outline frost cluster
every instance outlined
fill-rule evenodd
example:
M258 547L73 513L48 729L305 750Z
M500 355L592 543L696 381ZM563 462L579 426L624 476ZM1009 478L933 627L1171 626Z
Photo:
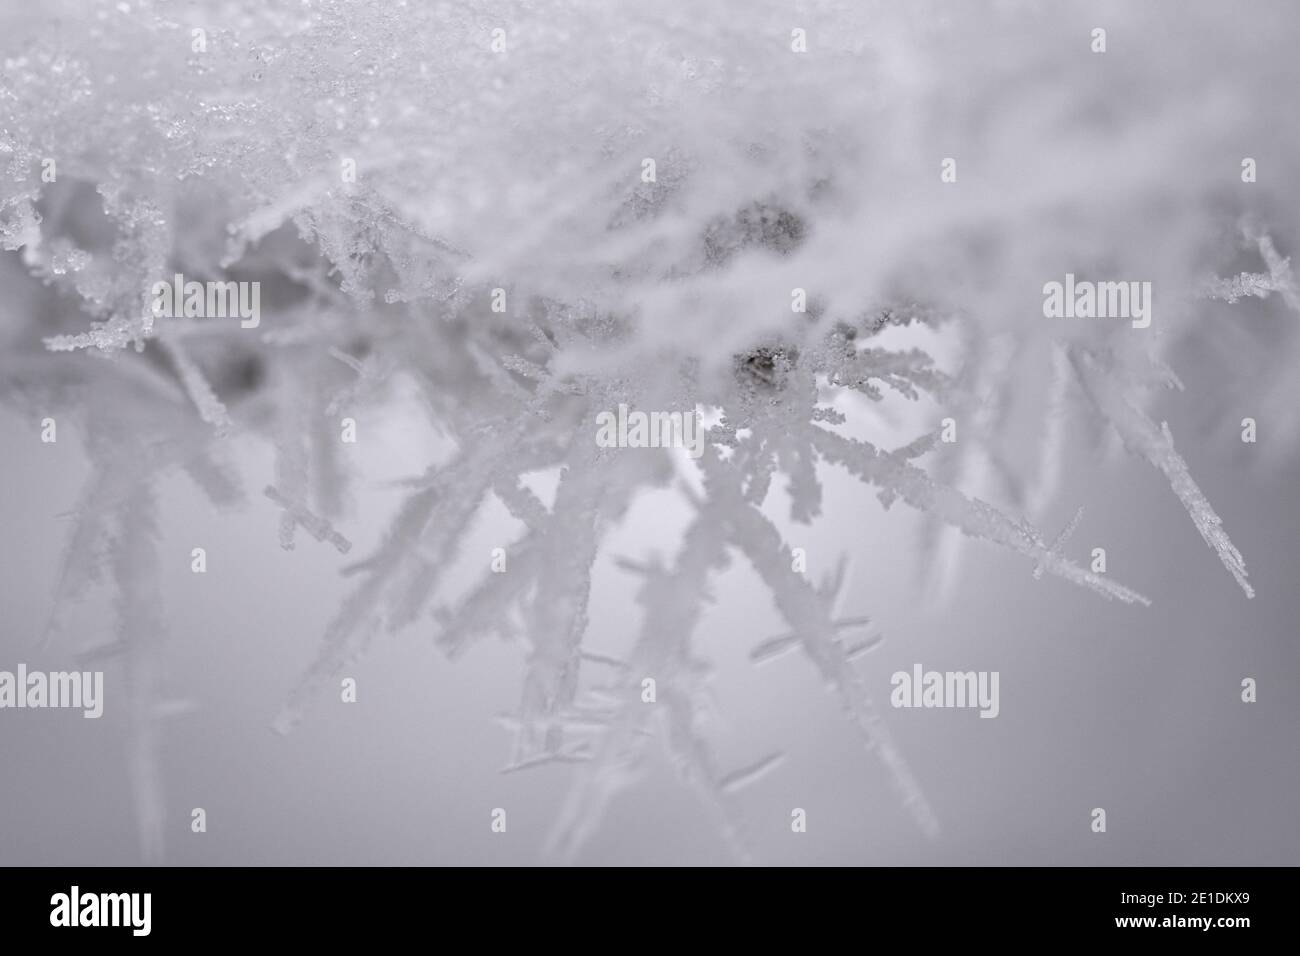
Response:
M175 709L161 697L154 483L181 468L222 508L257 488L279 506L282 546L308 536L348 554L347 471L339 465L339 420L379 418L399 387L412 389L456 453L415 478L380 548L346 567L350 590L275 725L285 731L376 635L419 627L452 657L488 638L516 636L528 645L510 769L558 761L576 764L573 787L551 845L572 857L633 773L656 730L743 858L747 850L734 792L775 764L720 768L697 718L706 674L691 638L716 573L738 558L757 571L784 620L753 656L802 652L836 696L924 833L939 826L855 671L865 621L837 615L844 575L807 581L771 512L772 482L785 486L794 524L817 517L826 469L844 469L885 507L901 501L943 528L1020 554L1034 576L1050 574L1113 601L1149 603L1134 587L1085 568L1035 522L1052 500L1069 421L1085 421L1164 474L1201 534L1248 598L1247 566L1150 405L1153 390L1179 386L1168 359L1186 339L1217 340L1251 300L1293 310L1283 344L1255 374L1278 382L1267 415L1288 443L1300 433L1300 414L1283 379L1299 348L1297 283L1285 257L1300 222L1281 169L1300 139L1280 89L1296 88L1295 17L1284 5L1252 4L1243 29L1224 29L1222 4L802 3L324 0L299 3L58 0L0 14L0 223L5 287L19 290L1 324L0 394L17 406L78 416L95 471L78 506L55 608L65 608L106 575L119 598L119 638L101 651L122 657L134 687L132 765L145 857L162 853L157 718ZM694 515L674 555L627 555L644 611L624 655L612 659L584 648L592 567L606 537L648 488L676 488ZM1156 291L1153 327L1042 317L1041 285L1068 272L1150 281ZM159 319L150 308L151 286L173 276L261 284L262 322ZM622 406L702 415L709 424L701 456L599 447L596 416ZM471 522L490 497L520 522L506 567L450 602L440 591ZM240 474L222 455L231 432L260 435L275 448L275 475ZM891 397L932 408L934 419L899 442L883 439L875 409ZM1036 428L1010 433L1006 412L1011 391L1040 388ZM1002 477L983 499L962 485L973 455ZM544 503L524 478L558 472L554 501ZM935 462L942 418L956 422L961 440ZM1238 162L1261 150L1259 182L1242 183ZM644 676L657 679L659 707L642 706ZM1098 21L1109 30L1106 54L1088 48Z

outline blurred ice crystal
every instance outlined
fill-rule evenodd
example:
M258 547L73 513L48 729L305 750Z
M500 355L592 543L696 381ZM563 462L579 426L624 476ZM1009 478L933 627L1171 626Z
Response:
M132 765L145 858L161 858L158 651L150 482L165 469L184 468L220 507L260 484L282 510L280 541L291 548L298 526L343 551L347 477L338 464L337 415L346 408L382 415L397 381L413 385L456 454L417 479L380 549L346 570L356 582L276 725L285 730L375 635L414 625L454 656L478 639L519 631L531 648L517 714L512 769L555 760L579 765L551 847L577 854L609 799L631 780L653 722L639 702L641 674L658 674L665 744L746 857L735 790L777 764L720 768L696 719L706 673L691 640L712 576L736 554L754 566L784 619L785 647L802 650L887 771L922 832L939 825L865 692L833 605L843 581L813 587L796 571L767 505L772 480L786 482L794 523L820 514L822 470L836 465L868 485L886 508L899 499L932 518L926 554L939 565L969 536L1024 556L1027 588L1044 571L1112 600L1148 604L1138 590L1075 563L1033 524L1053 499L1065 417L1080 412L1160 470L1247 597L1246 565L1147 403L1148 387L1176 382L1165 364L1177 343L1238 319L1228 304L1258 298L1282 333L1262 375L1281 383L1300 355L1295 281L1283 255L1299 238L1295 191L1280 171L1300 143L1294 108L1300 16L1284 3L1253 4L1244 29L1221 4L801 3L486 2L467 4L329 0L307 3L57 0L0 12L4 73L0 94L0 238L40 294L3 329L0 388L9 401L81 416L95 470L78 509L55 615L86 591L107 554L121 606L120 649L133 673ZM607 532L653 487L678 487L695 516L671 565L634 555L646 613L623 661L584 649L592 567ZM1149 280L1158 291L1153 326L1042 319L1041 284L1069 270ZM597 448L595 415L618 407L722 411L701 461ZM150 286L174 274L262 283L262 327L153 318ZM450 604L438 591L468 525L492 495L522 524L508 567ZM871 410L889 399L929 399L962 424L962 442L936 462L930 425L897 439ZM275 475L236 475L221 459L231 429L263 436L276 448ZM1005 426L1014 391L1046 380L1029 456ZM525 474L559 468L559 490L549 507L525 486ZM1277 385L1272 413L1297 437L1294 392ZM1242 184L1236 163L1252 150L1266 155L1257 184ZM1087 42L1095 22L1107 23L1112 49L1097 56ZM940 159L957 157L959 182L940 183ZM791 29L807 29L808 52L792 50ZM791 312L792 289L807 290L807 312Z

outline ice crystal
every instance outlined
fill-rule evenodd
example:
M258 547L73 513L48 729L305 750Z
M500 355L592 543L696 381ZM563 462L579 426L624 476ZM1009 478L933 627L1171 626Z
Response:
M76 512L55 609L83 595L109 563L133 694L131 765L144 857L162 855L157 716L164 712L151 483L168 468L184 468L219 508L239 498L246 479L280 507L279 543L293 549L297 528L348 553L347 471L339 461L337 418L385 409L398 382L412 387L454 454L413 481L379 548L343 572L355 582L275 724L283 732L378 634L419 627L452 657L485 638L521 636L529 648L507 771L558 762L575 765L573 785L549 843L565 859L578 854L611 799L634 780L658 722L670 758L716 813L728 845L750 858L737 791L778 769L779 754L726 771L701 726L708 672L694 638L711 579L739 555L758 573L785 625L752 649L755 663L800 651L832 692L922 833L938 832L936 819L853 664L881 639L849 640L869 622L835 614L844 574L816 588L795 570L772 503L781 482L796 526L820 516L825 469L844 469L887 506L899 501L925 514L931 563L966 537L1026 558L1027 584L1047 574L1128 605L1150 604L1136 588L1078 565L1065 552L1082 511L1050 542L1035 523L1055 494L1069 415L1078 407L1164 474L1202 536L1249 598L1245 561L1144 399L1146 385L1173 382L1160 353L1206 324L1237 321L1210 301L1279 298L1300 311L1293 274L1273 243L1294 244L1286 215L1244 231L1263 270L1213 277L1232 244L1215 213L1223 190L1206 162L1175 177L1125 151L1179 150L1182 158L1268 122L1248 81L1214 87L1214 116L1196 109L1201 72L1159 69L1168 63L1295 62L1283 33L1259 22L1248 37L1217 29L1203 4L1114 9L1112 25L1163 36L1162 17L1191 18L1222 47L1168 50L1124 81L1082 67L1056 45L1088 34L1077 9L1053 22L985 7L810 2L799 13L816 26L813 51L792 52L786 4L744 4L706 13L693 4L486 3L470 6L376 2L123 4L80 1L5 13L0 236L52 304L7 335L0 386L15 403L58 394L78 410L94 472ZM635 555L623 567L640 577L642 621L624 657L600 656L586 646L593 563L643 491L674 488L694 513L672 563ZM1171 291L1151 337L1103 321L1054 327L1037 313L1039 286L1074 261L1131 267ZM260 327L157 318L148 306L151 284L173 276L261 283L266 316ZM596 416L619 406L716 415L699 458L598 448ZM508 564L453 600L439 591L473 519L493 497L522 525ZM1006 447L1011 391L1041 367L1047 378L1031 466ZM955 416L964 437L945 450L933 420L894 441L871 410L902 401ZM220 453L230 432L261 436L275 448L274 477L231 474ZM969 143L959 185L942 194L936 170L946 142ZM558 472L553 503L530 491L525 476ZM658 679L661 708L641 707L639 680ZM1007 119L1007 90L1023 90L1023 124ZM806 292L806 311L791 311L791 289ZM57 181L42 179L43 159L57 160Z

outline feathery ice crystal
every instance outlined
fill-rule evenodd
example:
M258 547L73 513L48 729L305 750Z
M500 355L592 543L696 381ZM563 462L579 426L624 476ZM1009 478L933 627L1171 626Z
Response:
M108 571L121 614L117 640L93 652L121 658L132 689L131 769L145 859L162 857L160 718L180 705L163 699L154 484L165 471L182 468L220 508L259 487L281 510L280 544L293 549L301 531L348 554L350 514L338 451L340 416L381 415L398 384L414 388L456 454L415 479L380 548L344 570L353 585L275 726L285 731L377 634L418 627L453 657L484 638L519 635L529 646L509 770L560 761L577 766L550 848L571 859L640 760L655 727L742 859L749 854L734 793L776 765L778 755L732 772L719 766L698 721L705 673L691 640L714 576L738 555L757 572L784 621L753 659L802 650L887 772L922 833L939 826L854 669L866 620L836 615L844 571L815 586L796 570L767 494L774 479L786 483L793 523L817 517L825 469L844 469L888 507L899 500L929 516L931 558L953 533L1019 553L1034 576L1052 574L1108 600L1147 605L1143 594L1066 556L1070 527L1052 541L1029 520L1053 499L1067 417L1079 414L1159 471L1246 597L1253 595L1244 560L1148 403L1151 387L1181 387L1166 361L1179 342L1236 321L1242 299L1293 312L1272 376L1300 357L1300 291L1284 253L1296 243L1296 200L1263 180L1245 186L1220 144L1260 140L1297 155L1290 102L1260 103L1300 74L1284 8L1251 7L1249 31L1218 30L1206 3L1041 8L1018 4L726 3L423 3L327 0L302 4L66 1L0 14L5 60L0 96L0 220L6 285L30 290L5 321L0 392L23 409L59 405L80 418L94 470L76 514L55 608L66 608ZM693 513L675 556L626 556L622 566L640 578L643 615L619 659L584 648L592 566L607 536L648 488L676 488ZM1071 270L1153 282L1156 318L1149 330L1102 320L1044 320L1041 285ZM598 447L596 416L619 406L701 414L708 424L702 456ZM176 274L207 282L260 282L261 325L158 317L149 290ZM439 593L471 521L493 496L520 522L507 567L451 602ZM940 456L938 419L890 445L872 411L891 396L938 409L963 429L960 443ZM1005 453L1007 391L1043 381L1035 467ZM275 476L240 474L222 455L231 432L262 435L275 449ZM961 490L974 454L1005 478L992 504ZM1300 413L1279 386L1271 416L1290 443L1300 431ZM523 477L549 469L561 476L552 504L530 491ZM1094 18L1106 20L1113 48L1102 60L1087 45ZM644 676L657 679L660 707L641 705Z

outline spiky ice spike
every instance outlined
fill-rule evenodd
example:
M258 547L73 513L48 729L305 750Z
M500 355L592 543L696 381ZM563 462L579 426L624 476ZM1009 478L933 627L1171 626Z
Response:
M698 670L692 666L690 644L704 605L708 600L710 577L726 565L725 542L720 526L706 506L687 530L675 566L670 572L657 565L623 565L643 575L637 601L646 609L639 635L621 675L618 710L598 739L593 762L579 771L546 843L547 851L571 862L597 829L611 800L634 780L643 761L654 710L645 706L640 697L642 676L653 676L661 689L660 701L667 704L665 722L667 750L681 774L719 814L724 839L738 859L748 863L752 855L733 796L744 782L735 775L720 775L711 749L695 725Z
M593 444L575 443L563 468L553 508L546 519L546 533L537 540L536 586L533 598L524 613L524 629L531 645L524 682L520 711L526 721L516 740L516 759L525 759L539 752L559 749L564 732L555 720L559 713L573 704L581 662L582 644L587 626L592 570L604 534L626 513L640 488L667 480L662 458L625 456L610 460Z
M842 704L861 734L867 749L875 753L885 766L890 782L907 812L926 836L937 836L940 824L876 709L839 639L831 605L834 598L817 590L792 569L791 554L774 525L739 494L737 477L712 449L707 449L702 463L708 476L706 484L728 541L746 556L774 597L778 609L802 643L802 647L828 685L836 690Z
M345 570L365 573L365 579L345 602L328 628L314 661L291 694L272 724L279 733L288 733L299 720L308 700L349 661L360 655L385 619L390 629L412 620L419 611L460 541L461 536L511 449L490 443L469 449L443 470L432 471L424 483L405 500L384 542L373 556ZM421 547L438 556L436 563L421 556Z
M883 500L888 504L897 496L920 510L934 514L971 536L986 539L1012 549L1030 558L1053 574L1090 589L1104 597L1130 603L1151 604L1145 596L1108 578L1089 572L1049 550L1036 530L1012 519L985 502L968 498L956 490L936 483L922 470L911 464L905 455L882 452L867 442L850 439L813 426L815 446L826 461L843 466L864 481L878 486Z
M1088 396L1097 410L1114 427L1128 451L1145 459L1164 474L1204 540L1218 555L1224 566L1249 598L1254 598L1255 591L1248 581L1244 558L1223 529L1221 520L1192 477L1185 461L1177 452L1167 423L1156 424L1139 408L1129 389L1107 371L1100 356L1080 348L1072 348L1072 362Z
M227 433L234 425L226 407L217 396L199 368L191 358L178 337L162 337L159 341L175 366L179 378L203 421L213 426L218 435Z
M162 778L158 716L160 712L161 651L164 629L159 610L161 606L158 568L156 503L151 489L143 484L132 491L115 512L116 537L110 548L110 563L117 594L119 643L123 649L124 674L127 692L128 753L127 762L142 858L146 864L159 864L163 859L166 810Z

